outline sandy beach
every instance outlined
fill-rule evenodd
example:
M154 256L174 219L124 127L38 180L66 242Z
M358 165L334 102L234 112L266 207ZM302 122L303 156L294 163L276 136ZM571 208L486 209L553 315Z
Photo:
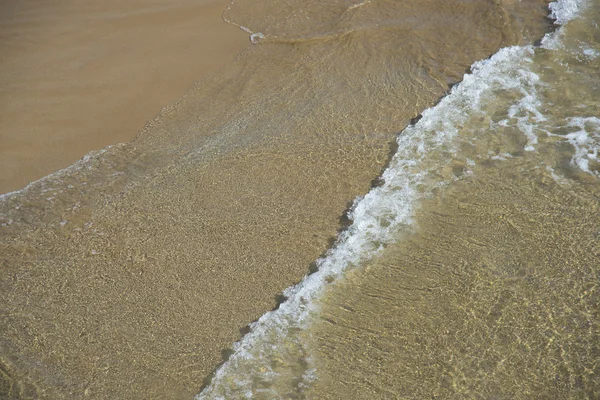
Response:
M0 194L19 189L31 182L71 164L90 151L100 149L108 145L129 141L166 106L180 98L195 81L202 80L232 61L237 54L250 44L247 34L223 21L221 16L228 3L224 0L179 0L166 3L153 0L79 2L68 0L55 0L44 2L27 0L0 4L0 165Z
M344 213L355 198L368 192L389 158L395 136L426 108L432 106L474 61L491 56L499 47L535 39L547 28L543 3L450 2L429 0L357 7L324 6L306 18L296 2L283 7L231 9L226 16L253 32L265 32L260 43L250 47L231 62L236 52L248 45L248 35L218 21L213 22L231 35L227 54L196 72L182 65L181 57L200 57L191 46L217 42L203 33L182 44L190 31L182 32L171 42L164 36L169 18L182 18L184 25L193 30L194 8L171 6L160 14L131 11L131 18L144 20L128 27L146 41L140 57L127 59L134 46L119 48L118 54L128 60L110 86L74 86L68 97L88 110L97 111L83 96L92 91L107 96L125 80L138 82L139 98L126 91L93 118L73 109L53 122L66 131L75 116L99 132L116 132L96 147L132 138L153 116L182 93L165 94L179 78L182 91L206 71L220 71L195 85L178 100L162 110L135 140L94 155L70 169L2 199L0 211L0 393L9 398L96 399L184 399L196 395L248 324L276 306L283 289L300 281L312 268L312 263L330 247L344 222ZM150 97L144 88L157 85L154 109L149 108L133 123L134 106ZM16 117L28 119L20 110L28 103L11 99L2 100ZM149 58L164 63L143 74L138 69ZM38 147L20 146L17 154L47 154ZM217 16L225 3L209 3ZM102 71L110 62L106 59L94 67ZM128 20L121 16L112 22L118 26ZM50 62L45 58L39 60L40 71ZM264 14L265 9L279 9L279 14ZM55 82L64 82L69 75L58 75ZM115 120L111 128L96 123ZM45 97L30 93L29 102ZM156 41L164 45L163 52L156 52ZM55 30L70 26L67 22L55 25ZM182 53L170 53L175 42ZM453 33L440 35L440 26ZM75 136L85 128L72 127ZM20 63L16 50L11 62ZM70 32L61 39L73 40Z

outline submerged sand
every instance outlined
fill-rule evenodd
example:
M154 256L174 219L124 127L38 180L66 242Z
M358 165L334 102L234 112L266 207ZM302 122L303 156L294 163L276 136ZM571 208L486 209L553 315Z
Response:
M73 163L90 151L112 144L130 141L163 107L176 101L198 80L202 80L232 61L237 54L250 44L246 33L222 21L221 15L228 2L224 0L177 0L166 3L152 0L80 2L67 0L25 1L0 3L0 134L0 193L10 192Z
M315 356L319 361L319 380L309 395L324 399L423 398L573 399L597 398L599 394L600 308L597 291L599 244L598 185L575 181L563 185L557 184L546 170L521 162L496 162L475 171L475 178L456 183L423 205L417 217L418 232L390 246L364 269L356 271L329 292L323 303L322 319L312 332L316 343Z
M89 157L86 162L1 200L0 347L3 395L15 398L191 398L222 359L222 352L240 337L240 329L276 305L276 297L283 289L299 281L335 235L345 208L357 195L364 194L385 165L394 136L425 108L431 106L474 61L489 56L502 46L535 38L546 28L544 2L526 4L456 1L380 2L358 7L342 0L316 12L311 36L294 18L302 13L291 2L283 15L260 14L270 7L228 12L227 17L255 32L266 31L264 40L237 58L235 62L192 90L148 125L135 141ZM269 23L269 18L288 18L285 24Z

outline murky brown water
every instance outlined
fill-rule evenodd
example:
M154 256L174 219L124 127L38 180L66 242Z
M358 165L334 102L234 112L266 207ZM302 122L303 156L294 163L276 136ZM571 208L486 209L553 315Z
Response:
M340 225L338 220L353 197L366 193L386 162L393 136L455 83L474 60L486 58L502 46L534 40L547 28L545 3L453 2L372 2L359 7L351 1L306 3L301 10L290 4L263 2L246 10L247 3L235 2L225 16L265 38L210 82L197 87L153 121L135 141L92 155L75 167L35 183L23 191L1 199L0 348L4 395L27 398L186 398L195 394L244 326L274 306L276 294L302 278L311 264L328 246ZM275 16L267 11L284 10Z

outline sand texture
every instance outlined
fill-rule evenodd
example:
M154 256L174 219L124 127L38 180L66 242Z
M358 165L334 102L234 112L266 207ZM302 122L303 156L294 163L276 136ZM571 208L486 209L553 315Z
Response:
M1 200L0 207L0 349L4 392L13 398L108 399L189 398L196 394L240 333L240 329L277 305L276 296L302 278L335 237L344 211L356 196L366 193L386 163L394 136L457 81L473 61L492 55L500 46L521 42L546 29L544 2L522 5L514 3L448 1L379 2L352 9L352 2L337 1L324 8L311 20L288 4L285 15L265 14L277 2L259 2L251 10L228 10L227 17L255 32L265 30L264 39L208 80L198 84L179 101L162 111L133 142L90 155L85 161ZM298 18L313 22L316 35L308 36ZM269 18L285 18L281 25L270 23ZM533 32L521 29L529 23ZM330 27L335 16L340 23Z

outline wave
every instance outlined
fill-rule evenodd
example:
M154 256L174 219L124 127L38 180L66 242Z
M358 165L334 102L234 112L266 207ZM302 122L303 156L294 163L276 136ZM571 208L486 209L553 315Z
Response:
M507 118L500 125L514 118L527 140L524 151L534 151L537 143L537 122L544 120L536 93L538 76L529 69L535 48L531 46L503 48L489 59L475 63L462 82L454 87L436 106L425 111L418 122L404 130L397 138L398 150L381 178L382 184L363 197L356 199L349 214L352 224L340 234L335 245L317 262L318 270L284 292L286 299L278 309L265 314L250 326L250 332L234 345L234 353L216 372L210 383L195 399L226 398L237 396L251 397L263 394L282 396L287 392L298 392L316 378L316 372L311 360L309 346L310 338L306 330L319 309L319 300L328 285L343 275L346 270L359 265L375 256L404 230L410 231L419 201L437 189L457 179L454 166L461 165L466 176L474 162L459 153L461 131L471 118L482 111L482 104L489 100L492 89L516 89L520 97L508 111ZM567 137L568 142L583 149L577 152L573 162L586 171L585 157L596 156L581 146L591 144L583 132L586 124L598 124L597 120L574 119L571 124L582 129ZM550 5L550 16L560 26L578 16L584 5L584 1L560 0ZM542 46L549 48L559 43L562 28L547 35L542 42ZM490 154L490 158L503 156Z

